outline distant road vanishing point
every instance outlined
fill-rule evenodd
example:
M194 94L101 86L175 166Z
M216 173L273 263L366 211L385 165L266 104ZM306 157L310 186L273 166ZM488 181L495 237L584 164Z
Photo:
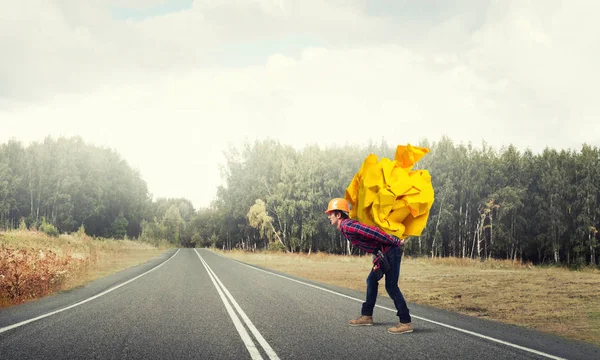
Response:
M379 298L374 318L375 326L349 327L346 322L359 314L364 295L360 292L318 283L249 265L223 257L206 249L173 249L142 265L134 267L73 290L59 293L36 301L0 310L0 359L320 359L579 359L600 359L600 349L590 344L572 341L522 328L484 320L409 303L415 329L414 333L398 335L388 334L386 329L398 321L392 301L384 296Z

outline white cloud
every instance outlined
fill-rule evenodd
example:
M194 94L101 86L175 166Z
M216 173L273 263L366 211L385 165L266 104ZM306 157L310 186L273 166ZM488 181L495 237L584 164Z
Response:
M598 81L599 48L594 43L600 34L589 3L492 2L471 12L465 4L445 10L442 22L415 17L367 16L364 2L257 1L195 1L190 9L135 21L112 19L106 7L64 1L57 6L41 1L37 12L29 11L17 2L11 3L15 17L0 16L0 34L0 46L12 50L0 60L0 77L8 80L0 87L0 142L15 137L24 141L38 140L47 135L80 135L88 142L116 148L140 172L155 195L190 198L197 207L209 204L219 180L218 163L222 163L222 151L229 142L239 144L245 138L273 137L297 147L310 143L328 144L385 139L392 143L417 143L423 136L435 141L444 133L456 141L485 141L497 147L511 143L521 148L578 147L584 142L600 145L599 108L593 98ZM118 6L136 8L144 4L133 1Z

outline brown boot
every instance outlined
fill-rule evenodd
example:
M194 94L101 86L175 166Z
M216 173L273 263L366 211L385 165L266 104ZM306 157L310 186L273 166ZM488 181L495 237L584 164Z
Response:
M388 333L394 334L398 334L407 333L413 332L413 327L412 323L399 323L395 326L390 328L388 328Z
M373 321L372 316L361 316L356 319L350 320L349 323L350 326L358 326L373 325Z

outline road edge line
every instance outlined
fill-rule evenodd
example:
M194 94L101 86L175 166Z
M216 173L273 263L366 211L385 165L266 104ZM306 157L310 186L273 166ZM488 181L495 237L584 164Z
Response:
M141 277L157 269L168 262L175 256L177 255L180 249L178 249L171 257L158 265L147 271L127 281L113 287L100 293L71 305L48 313L26 320L4 327L0 328L0 333L22 326L27 324L56 314L65 311L83 304L102 296L111 292Z

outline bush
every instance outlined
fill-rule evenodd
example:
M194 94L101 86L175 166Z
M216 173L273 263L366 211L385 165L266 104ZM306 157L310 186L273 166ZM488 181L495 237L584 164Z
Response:
M19 226L19 230L23 231L26 230L27 230L27 226L24 218L22 216Z
M40 250L10 249L3 246L0 249L0 304L5 303L15 304L46 295L59 289L70 273L82 265L83 260L74 258L69 255L65 256L60 256L49 250L45 252Z
M273 242L270 242L268 246L268 250L272 251L285 252L287 251L286 247L284 245L277 241Z
M82 223L78 229L77 233L76 233L78 237L84 237L86 236L85 227Z
M45 219L43 219L42 223L40 226L39 230L47 234L48 236L57 237L59 236L59 232L58 230L54 225L47 223Z

